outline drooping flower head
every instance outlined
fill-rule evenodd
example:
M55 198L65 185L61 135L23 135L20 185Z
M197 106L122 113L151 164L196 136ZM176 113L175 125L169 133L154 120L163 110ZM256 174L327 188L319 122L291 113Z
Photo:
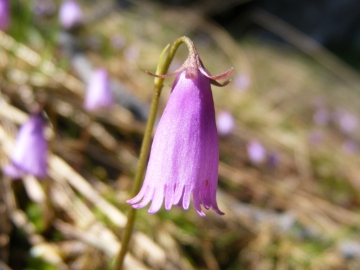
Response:
M93 72L92 76L89 81L88 85L85 99L84 104L84 108L89 111L94 111L103 108L107 108L113 106L113 96L110 87L110 83L107 71L103 68L99 68Z
M221 85L214 80L225 78L232 73L233 68L218 76L211 76L203 66L194 48L190 52L189 56L184 65L172 74L157 76L166 77L177 75L168 102L158 125L154 138L147 170L143 185L137 196L127 202L132 204L134 208L142 208L152 201L148 213L155 213L160 209L164 200L165 209L170 210L173 205L178 205L185 209L189 208L191 196L192 196L195 209L200 216L206 216L202 210L201 205L206 209L212 208L219 214L223 214L218 207L216 199L216 193L218 178L219 151L214 106L210 83Z
M226 136L230 135L233 131L235 127L235 122L234 118L230 112L226 111L221 111L217 116L216 121L218 133L221 136Z
M83 19L83 14L81 8L75 0L68 0L64 2L63 2L61 6L60 5L59 16L59 20L62 27L66 29L70 29L82 23Z
M13 178L19 178L25 174L29 174L39 178L45 178L47 175L47 142L44 136L43 131L45 124L44 118L42 114L37 114L31 116L27 122L20 127L16 140L14 150L11 157L11 163L3 168L4 173Z
M7 30L10 24L10 8L9 1L7 0L0 0L0 30L4 31Z

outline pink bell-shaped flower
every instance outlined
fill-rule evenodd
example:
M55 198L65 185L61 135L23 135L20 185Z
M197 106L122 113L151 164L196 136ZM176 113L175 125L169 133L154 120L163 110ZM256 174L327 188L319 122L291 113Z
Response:
M7 30L10 24L10 8L9 1L7 0L0 0L0 30L4 31Z
M94 111L103 108L107 108L113 106L113 96L110 87L110 83L107 71L103 67L94 71L89 81L88 85L85 99L84 104L84 108L89 111Z
M38 114L36 115L32 115L26 123L21 126L18 133L15 144L15 147L11 157L11 163L3 168L4 173L13 178L19 178L25 174L29 174L39 178L45 178L47 175L47 142L44 136L43 131L45 123L42 114Z
M216 199L216 193L218 177L219 151L214 106L210 83L219 84L214 80L225 78L231 73L232 69L218 76L211 76L203 67L197 54L190 55L183 66L173 74L158 76L159 77L166 77L176 74L176 78L167 104L159 123L153 141L148 167L143 185L137 196L127 202L135 208L142 208L152 201L148 213L157 213L165 200L165 209L169 211L174 204L188 210L192 196L195 209L200 216L206 216L202 210L201 205L206 209L211 208L219 214L223 214L218 207Z
M63 2L61 6L60 5L59 16L59 20L62 27L66 29L70 29L82 23L83 19L83 14L81 8L78 3L74 0L68 0L64 2Z

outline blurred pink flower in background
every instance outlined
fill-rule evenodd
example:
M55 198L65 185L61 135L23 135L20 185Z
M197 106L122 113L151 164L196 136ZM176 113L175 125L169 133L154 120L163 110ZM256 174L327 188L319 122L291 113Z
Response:
M0 30L4 31L8 29L10 24L10 8L9 1L7 0L0 0Z
M233 116L230 112L226 111L222 111L217 115L216 122L218 133L221 136L226 136L230 135L233 131L235 127L235 121Z
M358 125L358 120L356 116L350 112L344 109L343 109L340 108L335 111L334 116L335 119L334 119L338 124L340 128L341 131L346 134L350 134L352 133L357 129Z
M244 91L248 90L249 86L250 86L251 80L248 74L244 73L238 73L234 79L234 84L236 88L240 91Z
M70 29L82 23L83 19L83 13L80 6L79 5L75 0L67 0L61 4L59 12L59 20L62 27L66 29Z
M251 162L255 164L259 164L265 161L266 157L266 150L262 144L257 140L251 140L247 145L247 150L248 156Z
M84 108L89 111L94 111L103 108L110 108L113 104L113 96L110 87L110 82L107 71L103 68L98 68L100 69L95 70L92 75L88 83L84 104Z
M47 142L43 134L44 124L44 120L42 114L40 114L31 116L27 122L20 127L16 140L14 150L11 157L11 163L3 168L3 172L7 175L13 178L20 178L25 174L29 174L39 178L45 178L47 175Z
M316 109L313 116L313 119L316 124L320 126L324 126L328 124L330 120L330 114L328 110L322 107L320 107Z

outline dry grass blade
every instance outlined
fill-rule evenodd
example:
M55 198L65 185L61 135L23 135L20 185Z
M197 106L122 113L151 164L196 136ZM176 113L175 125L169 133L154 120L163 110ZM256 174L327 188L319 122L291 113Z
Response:
M35 177L29 175L24 177L23 182L28 195L32 201L33 201L39 204L44 204L46 200L46 196L44 191L39 182Z
M92 231L84 231L58 220L55 224L58 230L62 232L66 236L78 239L105 252L109 257L113 257L116 253L120 246L117 242L117 246L113 246L114 243L109 243L105 242L96 235L94 235ZM125 260L125 267L128 269L142 269L146 270L150 268L148 268L128 254Z

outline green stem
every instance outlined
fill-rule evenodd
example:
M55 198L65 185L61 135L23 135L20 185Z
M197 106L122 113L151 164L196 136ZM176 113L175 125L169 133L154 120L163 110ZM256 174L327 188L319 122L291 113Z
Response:
M145 170L150 150L153 128L155 121L160 97L164 79L162 78L156 77L154 81L154 91L147 124L141 148L138 166L135 176L133 189L131 193L132 197L136 196L142 185ZM136 209L131 207L127 216L127 222L122 235L121 247L116 260L115 270L122 270L124 260L131 237L136 215ZM170 45L166 46L160 56L156 72L157 75L162 75L166 73L177 50L181 43L185 43L190 48L189 46L193 47L192 41L186 37L181 37L176 40L172 46L164 62L163 59L164 56Z

